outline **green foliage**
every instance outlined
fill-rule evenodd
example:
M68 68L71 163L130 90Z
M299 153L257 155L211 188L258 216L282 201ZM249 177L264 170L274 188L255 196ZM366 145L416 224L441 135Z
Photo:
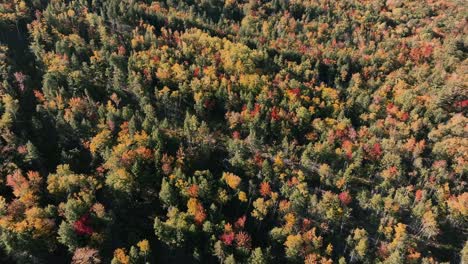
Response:
M466 186L468 142L467 137L466 8L461 1L299 1L295 0L253 1L129 1L68 1L4 0L0 5L0 263L307 263L419 263L466 262L467 193Z

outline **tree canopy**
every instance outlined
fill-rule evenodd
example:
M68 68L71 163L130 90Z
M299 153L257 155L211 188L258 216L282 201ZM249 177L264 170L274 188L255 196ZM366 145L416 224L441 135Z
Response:
M467 4L459 0L390 1L265 0L106 0L3 0L0 4L0 263L259 263L468 263L468 200L467 183L468 161L468 41Z

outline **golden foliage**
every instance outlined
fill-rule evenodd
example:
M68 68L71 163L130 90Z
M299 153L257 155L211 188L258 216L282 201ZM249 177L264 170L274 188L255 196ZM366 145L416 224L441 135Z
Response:
M241 182L241 178L238 176L232 173L228 173L224 172L222 176L228 186L233 189L236 190Z

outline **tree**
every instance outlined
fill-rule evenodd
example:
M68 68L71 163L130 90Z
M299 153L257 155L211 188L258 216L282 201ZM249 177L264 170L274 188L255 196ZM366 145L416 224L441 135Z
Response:
M72 264L97 264L101 263L101 259L100 258L99 253L96 249L88 248L90 247L86 247L84 248L77 248L74 253L72 260Z
M249 259L249 263L256 264L266 264L267 262L267 260L261 248L256 248L252 251L251 255Z

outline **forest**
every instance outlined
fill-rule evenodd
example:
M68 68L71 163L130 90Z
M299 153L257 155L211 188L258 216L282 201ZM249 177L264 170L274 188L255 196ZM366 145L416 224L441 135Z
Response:
M0 0L0 263L144 264L149 263L188 263L259 264L278 263L331 264L468 263L468 6L465 0L164 0Z

